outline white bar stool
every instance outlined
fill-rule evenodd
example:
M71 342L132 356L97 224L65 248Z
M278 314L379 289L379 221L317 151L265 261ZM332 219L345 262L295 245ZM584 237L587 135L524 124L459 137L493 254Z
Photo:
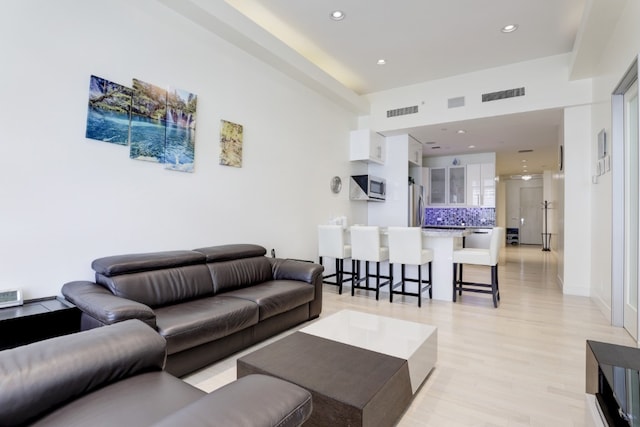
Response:
M471 248L465 248L453 251L453 302L456 302L456 292L461 296L463 291L471 292L492 294L494 307L497 307L500 300L498 273L498 259L500 248L505 238L505 229L502 227L494 227L491 235L490 245L488 249ZM491 267L491 283L476 283L463 281L463 264L482 265ZM458 276L458 266L459 268L459 279Z
M422 229L419 227L389 227L388 231L390 274L391 278L390 293L390 302L393 302L393 295L396 294L414 296L418 296L418 306L421 308L422 294L425 290L429 290L429 298L432 298L432 283L431 285L432 271L433 251L422 247ZM405 274L405 265L416 265L418 268L418 278L407 278ZM401 281L397 283L393 284L393 264L401 264ZM405 282L417 283L418 287L417 292L406 291ZM422 266L428 264L428 280L423 280L422 275ZM399 286L401 290L394 290Z
M380 263L389 259L389 248L381 246L380 239L380 228L377 226L351 226L351 233L352 257L352 270L355 274L352 278L352 287L351 292L353 297L355 289L373 290L376 291L376 301L379 297L380 287L390 284L389 280L383 282L379 279L390 279L390 276L383 276L380 272ZM374 275L369 272L369 262L376 262L376 271ZM361 278L360 269L360 262L365 260L365 275ZM369 286L369 278L375 278L376 282L375 287ZM360 284L364 282L364 286Z
M323 257L335 258L335 273L323 276L323 283L338 286L339 290L339 294L342 294L343 283L351 279L353 273L344 271L344 260L351 258L351 254L352 250L350 245L346 242L344 228L340 225L318 225L318 243L319 263L323 265ZM331 281L325 280L334 277L336 281ZM346 274L347 278L344 277Z

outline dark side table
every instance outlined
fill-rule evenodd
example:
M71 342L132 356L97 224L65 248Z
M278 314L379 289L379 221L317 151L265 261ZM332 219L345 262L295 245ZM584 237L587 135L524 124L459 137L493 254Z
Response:
M62 335L78 332L80 328L80 310L62 297L49 297L37 299L26 300L22 306L0 308L0 350L11 348Z

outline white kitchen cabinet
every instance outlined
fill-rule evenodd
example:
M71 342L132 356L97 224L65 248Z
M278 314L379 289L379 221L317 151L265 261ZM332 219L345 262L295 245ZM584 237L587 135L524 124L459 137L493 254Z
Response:
M369 129L362 129L351 131L350 136L350 156L349 160L354 161L368 161L381 164L384 164L386 147L384 137Z
M411 139L409 142L409 149L408 158L410 164L417 166L422 166L422 157L423 155L422 144L416 141Z
M439 168L429 168L429 204L446 204L446 184L447 170L444 166Z
M466 188L465 179L466 166L450 166L448 169L448 204L455 205L464 205L465 203Z
M495 163L483 163L481 164L467 164L467 184L466 188L467 198L467 204L472 206L495 207Z

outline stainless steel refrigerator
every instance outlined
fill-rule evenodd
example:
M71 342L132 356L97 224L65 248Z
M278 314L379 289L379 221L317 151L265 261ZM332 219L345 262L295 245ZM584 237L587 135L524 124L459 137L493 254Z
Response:
M408 211L408 226L413 227L421 227L424 223L425 204L424 201L424 186L411 183L409 184Z

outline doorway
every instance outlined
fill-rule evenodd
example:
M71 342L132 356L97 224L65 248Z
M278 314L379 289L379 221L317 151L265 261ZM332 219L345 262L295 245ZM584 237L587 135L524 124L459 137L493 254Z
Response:
M542 244L542 211L543 191L543 187L522 187L520 190L520 237L519 235L520 244L534 244L538 245Z

